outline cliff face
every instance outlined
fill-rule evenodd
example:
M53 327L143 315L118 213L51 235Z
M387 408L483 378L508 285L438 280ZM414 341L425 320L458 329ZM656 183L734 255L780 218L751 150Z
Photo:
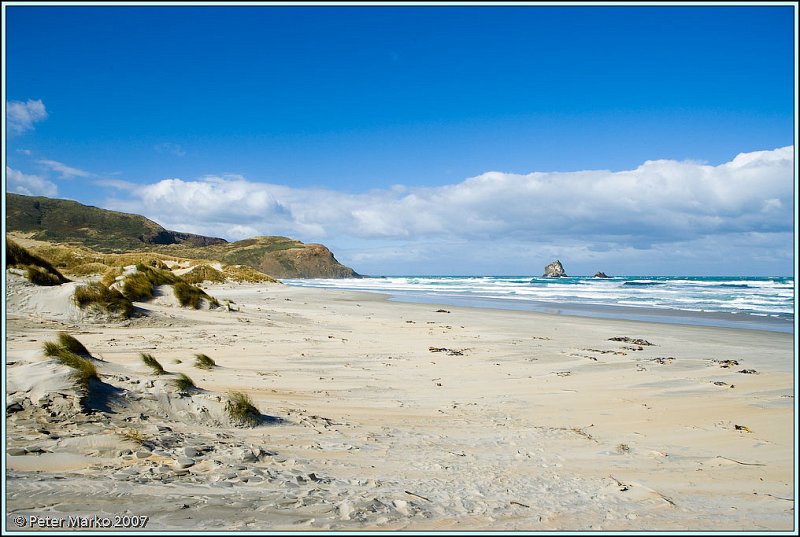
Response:
M138 250L155 251L184 257L214 260L249 266L275 278L346 278L361 277L352 269L340 264L325 246L317 244L307 244L285 237L263 236L230 243L224 239L168 230L141 215L123 213L80 204L73 201L20 195L8 193L6 197L7 211L6 227L8 231L22 232L33 239L51 242L78 244L100 252L115 253Z

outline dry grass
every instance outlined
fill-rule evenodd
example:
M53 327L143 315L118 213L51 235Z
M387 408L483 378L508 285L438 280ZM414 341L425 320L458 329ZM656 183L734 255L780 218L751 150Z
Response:
M100 376L94 364L89 360L69 350L54 342L46 342L44 345L44 351L46 355L54 358L64 365L73 369L73 377L81 387L88 388L89 381L93 379L99 380Z
M201 264L194 267L189 271L181 275L181 278L186 282L192 284L198 284L205 281L218 282L224 282L225 278L224 274L218 270L206 264Z
M219 301L205 293L202 289L182 281L177 281L173 287L175 295L181 306L190 306L196 309L201 309L204 300L208 302L211 307L220 307Z
M226 410L233 423L239 425L252 427L258 425L261 421L261 414L258 409L254 406L249 396L243 392L233 391L228 394L229 398L226 404Z
M165 370L155 357L150 354L146 353L140 353L140 356L145 365L151 368L153 374L158 375L164 374Z
M201 353L195 355L195 367L209 370L216 366L215 361L206 355Z
M242 265L228 265L223 268L223 273L226 278L239 282L252 283L278 283L277 280L248 266Z
M58 332L58 338L59 342L62 347L76 354L91 357L91 354L85 346L76 338L65 332Z
M48 261L38 256L33 254L12 240L7 238L6 245L6 263L8 267L16 267L25 269L27 279L36 285L49 286L59 285L70 281L65 277Z
M118 291L114 289L110 289L99 282L93 282L83 286L80 286L75 290L74 299L78 306L83 309L88 307L95 306L104 311L118 315L124 318L130 318L134 312L134 307L131 301L126 298Z
M192 379L185 374L181 373L173 381L173 385L181 392L187 392L191 390L196 388L196 386Z

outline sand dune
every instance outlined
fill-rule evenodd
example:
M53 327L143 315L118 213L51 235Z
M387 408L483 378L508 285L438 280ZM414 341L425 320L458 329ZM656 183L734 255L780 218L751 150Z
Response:
M149 516L147 529L294 530L339 529L430 530L792 530L794 518L793 357L791 334L589 319L522 312L391 303L376 295L264 285L218 284L207 288L219 301L232 300L231 309L187 310L166 299L137 304L148 316L120 323L83 316L65 301L68 287L38 288L9 273L7 300L7 515L133 514ZM102 378L87 394L70 382L68 368L42 356L42 343L53 340L59 329L76 336L92 353ZM247 393L264 416L256 428L237 427L225 413L226 394L233 389ZM190 375L199 389L181 395L171 384L178 372ZM139 358L141 351L153 354L169 373L155 377ZM207 353L218 365L210 370L194 368L194 353Z

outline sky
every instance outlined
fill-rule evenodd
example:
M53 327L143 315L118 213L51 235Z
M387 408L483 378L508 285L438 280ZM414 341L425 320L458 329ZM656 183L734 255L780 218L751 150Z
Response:
M396 6L156 5L54 6L5 4L5 130L4 177L6 192L71 199L90 205L144 215L169 229L238 240L257 235L281 235L330 247L339 261L364 274L537 275L553 259L560 259L569 274L688 275L790 275L794 273L795 167L795 11L790 5L590 6Z

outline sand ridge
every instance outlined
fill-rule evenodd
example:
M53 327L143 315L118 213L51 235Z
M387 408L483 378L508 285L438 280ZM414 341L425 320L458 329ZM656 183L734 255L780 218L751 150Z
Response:
M149 316L124 323L64 316L46 297L32 301L24 282L9 279L7 335L8 405L20 405L7 415L7 513L131 513L151 516L148 529L242 529L265 530L369 529L390 530L791 530L794 521L793 374L791 334L592 319L521 312L396 303L376 295L272 285L214 284L206 291L232 307L201 311L184 309L167 300L138 304ZM59 369L40 354L42 342L52 340L57 330L69 331L93 351L107 394L92 413L81 409L79 391L34 382L41 368ZM268 419L256 428L237 428L225 420L222 404L229 390L245 391ZM189 395L176 394L166 378L154 377L138 356L152 352L171 374L187 373L200 389ZM192 356L199 351L212 357L218 366L208 371L194 368Z

